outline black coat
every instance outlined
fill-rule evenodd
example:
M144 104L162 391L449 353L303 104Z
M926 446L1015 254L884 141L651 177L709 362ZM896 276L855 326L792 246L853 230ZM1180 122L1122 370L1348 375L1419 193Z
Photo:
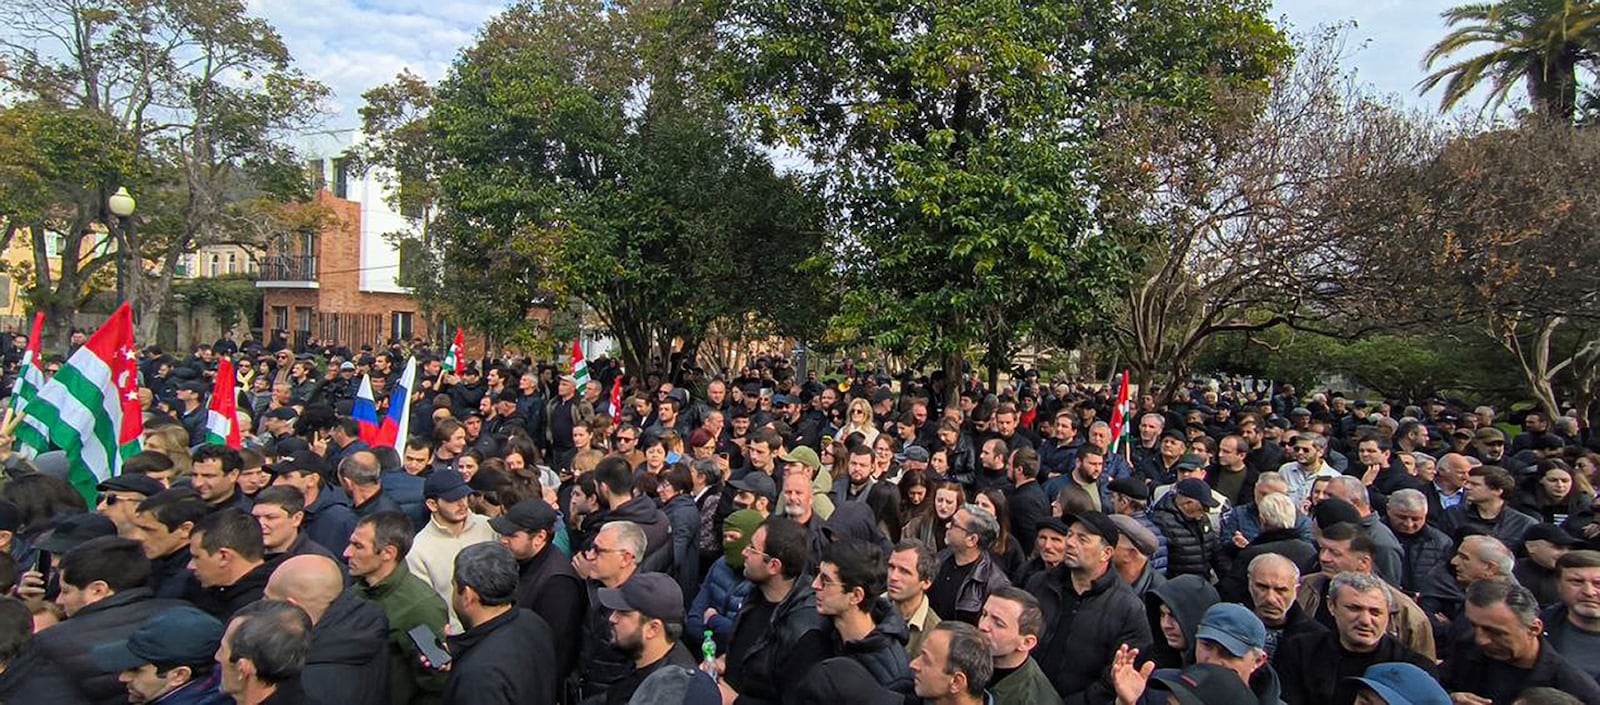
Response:
M1506 664L1499 664L1503 668L1492 668L1487 656L1470 640L1454 643L1440 674L1440 683L1450 692L1469 692L1490 699L1496 705L1510 705L1523 690L1535 687L1548 687L1567 693L1586 705L1600 705L1600 685L1589 675L1562 657L1548 641L1541 639L1538 655L1531 669L1523 672L1520 680L1495 677L1504 673Z
M264 563L252 570L230 585L210 587L202 587L198 581L191 581L185 599L198 608L225 623L231 618L234 613L251 603L262 599L264 588L276 563Z
M812 667L831 655L832 625L816 611L816 596L811 588L812 575L801 575L787 596L773 608L770 617L764 625L750 618L751 611L762 599L759 586L751 591L734 622L731 643L741 643L748 630L755 638L743 653L729 653L727 679L740 696L739 703L779 702L786 694L794 692L799 682Z
M1224 600L1242 603L1248 599L1248 565L1258 556L1271 553L1284 556L1294 563L1302 575L1316 572L1319 566L1317 549L1301 538L1295 529L1265 531L1235 555L1229 568L1218 584L1218 590Z
M1093 581L1087 593L1079 595L1073 590L1069 573L1063 566L1034 575L1025 588L1040 601L1045 634L1033 654L1044 672L1067 705L1104 705L1115 701L1109 678L1110 662L1120 646L1126 644L1144 651L1150 648L1153 639L1143 603L1112 569Z
M1344 649L1336 633L1328 632L1298 636L1284 641L1271 661L1282 682L1282 698L1287 705L1351 705L1357 693L1345 678L1362 675L1371 664L1392 662L1411 663L1432 675L1436 670L1431 660L1406 647L1389 635L1384 635L1373 653L1353 653Z
M1024 554L1033 554L1038 524L1051 516L1050 503L1040 482L1034 481L1017 487L1011 491L1008 498L1010 515L1011 531L1022 547Z
M89 651L96 646L124 640L150 616L185 604L181 601L154 598L150 589L142 587L120 592L82 608L76 615L47 630L37 634L0 678L0 702L33 705L117 705L127 702L127 691L118 679L119 673L103 671L90 660Z
M380 606L346 591L333 602L315 626L311 645L301 677L302 685L323 702L341 705L389 705L390 699L388 619Z
M1193 520L1184 517L1176 505L1177 492L1169 492L1150 510L1150 517L1167 539L1167 567L1166 576L1170 579L1179 575L1192 574L1209 579L1213 570L1220 575L1225 573L1229 567L1222 554L1219 540L1208 518Z
M563 679L575 666L582 637L583 618L587 610L587 592L583 581L573 569L570 562L553 545L549 545L539 554L520 564L520 575L516 598L517 607L536 612L551 629L557 660L557 674Z
M1432 524L1425 524L1422 530L1410 536L1395 534L1402 548L1402 571L1400 587L1408 593L1415 594L1420 593L1426 581L1426 576L1438 566L1447 565L1454 553L1454 545L1450 537Z
M524 609L514 609L447 639L453 664L439 705L521 705L525 703L555 703L560 689L560 683L550 628L538 615Z
M909 627L886 598L880 598L874 602L872 613L876 628L860 641L844 642L835 631L833 635L833 653L850 658L861 664L880 686L908 698L914 695L914 679L905 647L909 637ZM801 688L815 689L820 686L802 684ZM812 668L813 678L818 676L817 669Z

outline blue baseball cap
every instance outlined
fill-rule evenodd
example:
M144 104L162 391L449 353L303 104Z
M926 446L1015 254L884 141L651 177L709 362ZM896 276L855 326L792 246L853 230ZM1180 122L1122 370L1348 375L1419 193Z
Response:
M1376 664L1368 668L1362 677L1351 677L1346 680L1354 681L1372 690L1390 705L1450 705L1452 701L1449 695L1438 681L1420 668L1412 664L1391 662Z
M224 625L214 617L194 607L180 606L156 614L148 618L124 640L97 645L90 650L88 655L95 665L105 671L115 673L138 668L148 663L160 666L192 666L212 662L224 632Z
M434 471L427 476L424 485L424 499L441 499L445 501L457 501L470 495L474 492L460 472L454 469L447 468Z
M1264 625L1256 615L1241 605L1233 603L1218 603L1207 609L1196 631L1196 638L1214 642L1236 657L1242 657L1254 649L1265 649L1267 633Z

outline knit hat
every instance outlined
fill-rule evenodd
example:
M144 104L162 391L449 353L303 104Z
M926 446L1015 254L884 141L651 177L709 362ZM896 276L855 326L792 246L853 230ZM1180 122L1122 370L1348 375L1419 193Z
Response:
M751 542L754 532L765 519L758 511L746 509L737 511L728 516L724 523L724 531L730 530L739 532L740 538L736 540L723 542L724 556L729 567L737 571L742 570L744 563L743 551Z

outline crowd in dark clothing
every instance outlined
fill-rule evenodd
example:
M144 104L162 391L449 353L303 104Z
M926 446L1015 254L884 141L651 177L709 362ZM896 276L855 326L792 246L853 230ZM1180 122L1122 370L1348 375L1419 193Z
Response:
M1593 519L1598 456L1581 420L1527 412L1513 426L1490 409L1438 398L1381 401L1214 384L1144 391L1128 403L1126 430L1112 427L1115 386L1043 382L1026 371L992 391L968 374L888 377L848 365L826 376L800 373L779 357L718 377L674 359L672 376L630 377L608 359L589 360L587 381L519 357L473 362L458 374L424 344L355 350L316 340L296 348L224 340L179 359L151 348L143 354L144 448L87 496L71 483L62 451L8 458L0 501L0 651L0 703L321 703L329 705L912 703L1083 704L1154 702L1334 705L1373 702L1518 703L1551 687L1582 703L1600 703L1600 526ZM396 381L409 355L418 362L408 438L391 447L366 442L352 406L361 379L380 391ZM241 448L205 444L205 411L219 355L239 360ZM625 391L613 409L612 381Z

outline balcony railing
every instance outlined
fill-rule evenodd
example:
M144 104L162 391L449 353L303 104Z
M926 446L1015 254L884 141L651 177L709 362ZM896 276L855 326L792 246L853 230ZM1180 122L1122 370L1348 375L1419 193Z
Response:
M313 255L292 256L288 255L270 255L261 259L258 281L316 281L318 276L317 257Z

